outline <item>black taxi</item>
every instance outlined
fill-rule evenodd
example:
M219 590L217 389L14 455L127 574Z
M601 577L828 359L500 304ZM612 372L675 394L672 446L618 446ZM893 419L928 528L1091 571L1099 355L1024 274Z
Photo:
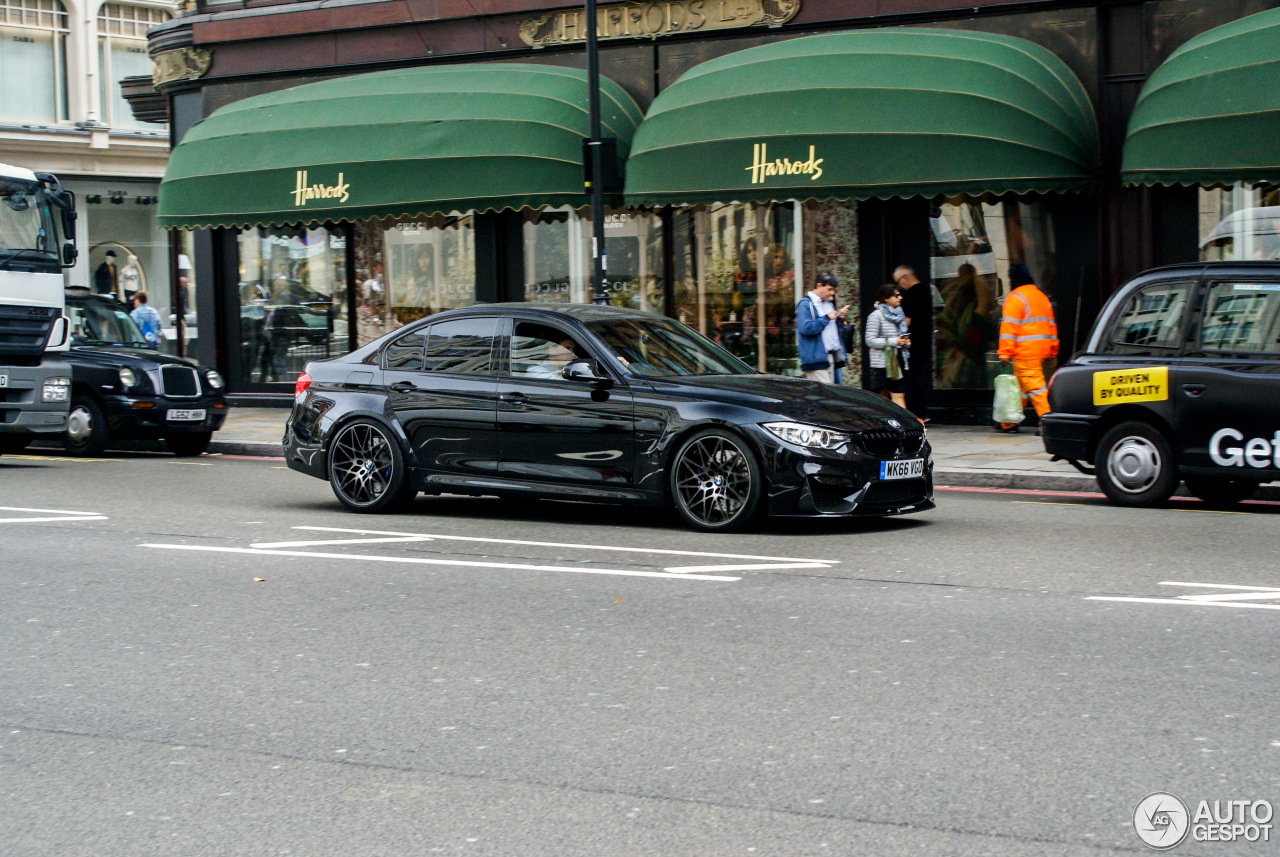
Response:
M1280 262L1222 262L1165 267L1143 273L1116 292L1103 308L1083 350L1055 373L1049 387L1050 412L1041 418L1041 434L1047 452L1095 474L1102 490L1117 504L1146 507L1166 502L1182 480L1190 492L1212 504L1232 504L1251 497L1262 483L1280 479Z

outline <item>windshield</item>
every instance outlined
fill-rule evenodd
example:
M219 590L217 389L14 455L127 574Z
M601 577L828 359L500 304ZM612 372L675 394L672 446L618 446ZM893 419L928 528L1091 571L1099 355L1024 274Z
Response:
M79 345L115 345L147 348L151 347L124 308L96 301L90 301L83 303L67 303L66 312L71 324L73 343Z
M628 318L612 321L591 323L586 325L632 373L641 377L657 377L755 374L754 370L728 352L683 324L658 318Z
M59 240L47 195L40 184L13 178L0 178L0 266L6 263L23 264L27 267L47 267L50 263L59 271Z

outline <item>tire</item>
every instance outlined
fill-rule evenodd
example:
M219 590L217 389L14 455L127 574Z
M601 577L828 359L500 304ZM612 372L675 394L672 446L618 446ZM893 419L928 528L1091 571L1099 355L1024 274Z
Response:
M686 524L695 529L706 532L738 532L749 526L760 512L764 481L760 465L744 439L721 429L708 429L693 434L682 443L672 460L668 475L668 485L675 508Z
M371 419L358 419L341 426L328 446L326 466L330 484L338 500L350 510L362 513L384 513L402 508L418 493L409 486L406 463L402 449L386 426Z
M176 457L192 457L200 455L207 451L212 437L212 432L199 432L167 436L163 439L169 449Z
M1189 491L1210 506L1229 506L1237 504L1252 497L1258 491L1259 483L1255 481L1214 477L1187 477L1184 481Z
M1110 500L1119 505L1134 507L1148 507L1161 505L1167 501L1177 487L1179 480L1172 447L1163 433L1151 424L1140 421L1129 421L1118 424L1107 431L1100 440L1095 463L1098 483Z
M97 400L88 395L77 394L72 397L67 427L63 434L63 446L68 455L92 457L100 455L107 447L110 441L110 434L105 415Z

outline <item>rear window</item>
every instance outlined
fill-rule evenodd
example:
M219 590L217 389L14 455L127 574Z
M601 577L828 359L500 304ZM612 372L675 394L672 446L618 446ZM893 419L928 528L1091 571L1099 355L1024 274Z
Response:
M1110 340L1113 345L1141 348L1178 348L1181 344L1179 338L1190 290L1190 283L1161 283L1145 287L1129 298L1112 329Z
M1201 334L1201 349L1208 351L1246 353L1280 353L1280 283L1214 283L1206 293Z

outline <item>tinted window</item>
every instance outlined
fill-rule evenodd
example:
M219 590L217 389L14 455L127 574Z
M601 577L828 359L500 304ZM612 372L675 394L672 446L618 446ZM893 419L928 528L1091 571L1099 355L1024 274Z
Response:
M564 368L576 358L586 358L590 355L570 334L560 328L539 323L517 322L511 345L511 374L520 377L547 378L560 378Z
M434 324L429 329L424 365L426 371L472 374L489 374L491 370L491 356L497 329L497 320L492 318L468 318Z
M640 318L590 323L589 328L633 374L644 377L755 374L753 370L726 351L682 323L656 318Z
M71 328L73 343L80 345L123 345L145 347L149 345L129 315L122 306L95 301L87 301L83 303L67 303L66 312Z
M1111 340L1114 344L1141 347L1176 348L1180 346L1179 337L1190 288L1189 284L1157 284L1141 289L1129 299L1112 330Z
M1280 284L1264 283L1216 283L1210 287L1206 295L1201 338L1202 349L1212 351L1241 352L1280 352Z
M392 342L385 350L387 369L407 371L422 370L423 360L424 332L419 330L401 337Z

